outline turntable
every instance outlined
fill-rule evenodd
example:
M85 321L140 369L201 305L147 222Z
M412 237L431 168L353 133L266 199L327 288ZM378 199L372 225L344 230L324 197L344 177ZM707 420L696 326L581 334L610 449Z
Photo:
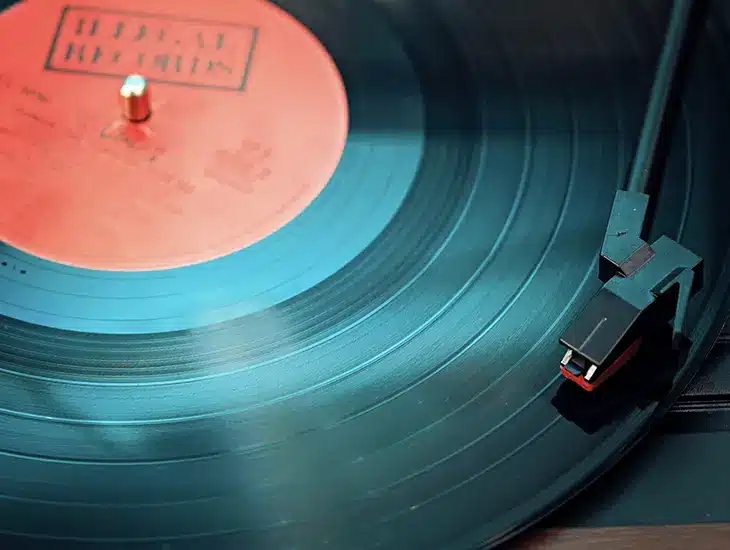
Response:
M0 276L0 541L9 548L199 549L466 549L497 546L538 522L613 467L669 409L701 366L730 311L730 224L724 135L730 121L727 8L723 2L566 0L556 5L540 1L222 0L27 0L0 14Z

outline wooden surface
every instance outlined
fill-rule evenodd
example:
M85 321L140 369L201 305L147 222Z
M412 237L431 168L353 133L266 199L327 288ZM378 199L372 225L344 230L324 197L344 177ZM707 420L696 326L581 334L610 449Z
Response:
M730 524L707 524L698 525L655 527L623 527L567 529L532 532L506 547L512 550L730 550Z

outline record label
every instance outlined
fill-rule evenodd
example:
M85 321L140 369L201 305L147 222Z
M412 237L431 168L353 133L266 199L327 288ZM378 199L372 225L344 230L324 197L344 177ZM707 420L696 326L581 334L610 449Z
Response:
M19 52L0 60L0 194L4 206L0 213L0 237L6 243L39 257L76 267L112 271L168 269L215 259L254 244L292 220L319 195L335 170L347 139L347 101L342 79L324 47L300 22L266 1L248 0L243 7L227 2L156 2L153 9L141 0L105 2L101 8L83 1L71 7L55 1L23 5L0 33L0 50ZM123 117L122 105L125 80L131 75L143 76L150 115L142 122Z

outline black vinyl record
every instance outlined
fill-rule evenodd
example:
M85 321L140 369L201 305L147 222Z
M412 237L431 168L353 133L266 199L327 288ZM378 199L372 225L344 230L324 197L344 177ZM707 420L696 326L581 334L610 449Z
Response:
M4 245L0 281L0 531L3 548L84 549L459 550L496 545L534 523L591 482L629 450L696 372L728 313L730 201L725 133L730 126L728 20L723 1L709 2L689 72L659 200L652 238L667 234L704 258L705 289L692 302L687 325L692 346L675 366L670 358L645 357L633 367L650 389L619 378L610 391L588 398L559 375L560 333L598 288L597 258L615 191L626 182L671 5L663 0L412 0L279 0L276 4L306 26L328 50L344 80L350 114L347 147L326 191L291 225L237 254L194 267L149 273L105 273L57 265Z

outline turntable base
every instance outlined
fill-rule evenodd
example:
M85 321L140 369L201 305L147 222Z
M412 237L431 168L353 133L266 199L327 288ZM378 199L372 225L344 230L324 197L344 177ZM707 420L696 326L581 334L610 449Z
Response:
M730 525L723 524L719 525L701 525L654 527L619 527L596 529L570 529L546 531L536 536L517 541L511 546L511 550L661 550L681 550L690 547L700 550L720 550L727 547L727 542L730 537Z

